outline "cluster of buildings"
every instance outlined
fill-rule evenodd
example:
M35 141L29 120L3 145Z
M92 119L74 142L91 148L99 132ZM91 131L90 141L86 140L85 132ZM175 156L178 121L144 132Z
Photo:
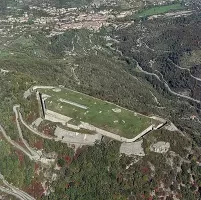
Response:
M9 36L11 32L16 34L26 30L27 29L39 30L42 28L50 32L48 36L53 36L57 34L61 34L66 31L70 29L83 29L81 28L97 31L103 26L108 26L114 22L116 18L123 18L127 16L132 14L132 11L126 11L115 13L112 9L108 10L104 10L95 12L94 10L90 10L90 11L77 8L61 8L59 9L55 7L44 7L30 6L30 9L26 12L20 12L16 15L10 15L5 18L0 20L1 25L0 28L0 32L5 35Z

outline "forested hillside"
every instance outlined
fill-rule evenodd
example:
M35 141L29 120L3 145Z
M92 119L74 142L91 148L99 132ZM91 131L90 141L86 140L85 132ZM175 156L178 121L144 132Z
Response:
M87 0L79 1L63 0L25 1L8 1L0 0L1 20L0 39L0 167L0 199L9 199L18 198L22 199L53 200L63 199L74 200L102 200L118 200L165 199L196 200L201 198L201 159L200 155L201 149L201 115L200 111L201 91L201 23L199 1L177 1L173 2L149 1L145 4L140 1L95 1ZM104 135L92 145L87 145L64 142L55 137L55 131L57 127L62 128L72 134L77 124L71 118L71 128L59 122L45 119L41 112L40 104L37 98L37 91L33 91L33 86L55 86L54 92L60 95L61 89L66 88L89 95L103 101L114 102L119 109L114 110L113 116L117 116L117 112L122 112L123 108L128 109L136 116L150 117L152 121L156 120L162 120L164 125L160 128L153 127L149 133L132 143L122 143ZM87 108L79 104L82 99L80 96L79 102L73 104L84 109L83 115L87 116ZM94 131L81 129L83 134L93 135ZM56 100L53 104L58 105L57 109L63 109L63 105ZM115 117L109 123L120 123ZM100 116L104 109L97 108ZM95 122L99 119L105 120L93 115ZM72 107L72 102L68 100L67 105ZM13 186L19 188L15 194ZM122 119L121 124L128 123ZM106 114L101 116L111 116Z

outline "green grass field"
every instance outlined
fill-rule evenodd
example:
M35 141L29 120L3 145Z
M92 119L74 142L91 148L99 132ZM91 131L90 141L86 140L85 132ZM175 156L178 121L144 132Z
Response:
M183 9L184 7L179 3L175 3L177 4L165 5L161 6L157 6L147 9L144 10L135 15L135 17L145 17L153 15L162 14L166 13L170 11Z
M77 122L79 123L81 121L86 122L104 130L109 131L127 138L132 138L139 134L142 131L152 124L158 124L158 122L145 116L136 113L123 108L118 107L117 105L94 98L87 95L66 89L62 89L59 93L52 90L47 89L40 89L39 91L43 93L51 96L46 101L47 110L49 109L73 118L74 123ZM58 99L64 99L68 101L76 103L86 107L88 108L83 108L64 102L62 102ZM114 112L119 109L120 112Z

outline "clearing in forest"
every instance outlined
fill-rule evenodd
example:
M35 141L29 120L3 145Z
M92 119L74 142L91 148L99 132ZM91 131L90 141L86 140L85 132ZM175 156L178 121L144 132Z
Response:
M153 15L163 14L168 12L171 11L176 10L180 10L184 8L184 6L183 6L179 3L174 3L176 4L164 5L160 6L156 6L151 8L146 9L142 11L137 14L136 13L136 17L145 17Z

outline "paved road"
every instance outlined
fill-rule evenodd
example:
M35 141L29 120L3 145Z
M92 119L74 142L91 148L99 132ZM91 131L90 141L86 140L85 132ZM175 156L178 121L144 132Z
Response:
M92 145L89 143L78 141L77 142L75 141L72 142L70 139L69 141L58 137L54 137L48 136L34 129L30 125L26 124L26 123L23 119L21 114L19 111L19 119L20 119L22 124L27 128L34 134L38 135L38 136L43 138L45 139L54 140L56 142L61 142L69 144L72 143L72 144L85 145Z
M28 98L34 90L39 89L53 89L56 87L50 86L34 86L28 89L28 90L24 92L24 98Z
M6 133L6 132L1 124L0 125L0 130L2 133L5 139L12 145L16 148L23 152L25 154L32 160L34 160L33 156L26 150L21 146L12 140L10 138Z
M21 114L19 111L19 118L22 124L28 129L35 134L45 139L51 139L49 140L55 139L53 137L49 136L46 135L42 133L37 131L38 130L32 129L34 128L27 124L26 123L23 119Z
M28 150L32 155L33 156L34 156L36 160L39 160L41 155L39 155L39 153L30 147L28 143L27 142L23 137L22 131L20 126L19 122L18 118L19 120L18 110L16 110L20 107L19 105L15 105L13 108L14 114L15 112L17 126L18 132L21 139L24 144Z
M7 182L4 178L2 174L0 174L0 178L3 182L4 186L0 186L0 191L1 191L8 194L12 195L19 199L24 200L35 200L35 198L34 198L25 192L15 187Z
M80 122L82 123L78 126L81 128L83 128L89 130L94 131L100 134L113 139L121 142L130 143L135 141L142 137L152 130L153 130L153 125L151 125L146 129L139 133L136 137L129 139L121 136L102 129L96 127L90 124L84 122Z

